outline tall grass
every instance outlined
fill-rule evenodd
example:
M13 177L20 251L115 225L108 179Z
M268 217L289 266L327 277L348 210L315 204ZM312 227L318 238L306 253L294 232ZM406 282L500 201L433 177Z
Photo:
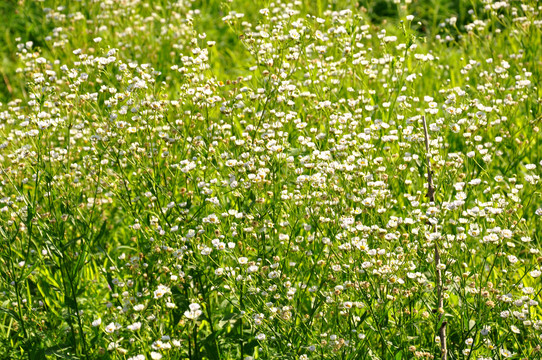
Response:
M540 45L542 19L537 1L476 2L308 1L45 1L4 2L0 8L7 15L1 30L2 73L0 135L0 359L412 359L537 359L540 353L542 324L540 311L541 159Z

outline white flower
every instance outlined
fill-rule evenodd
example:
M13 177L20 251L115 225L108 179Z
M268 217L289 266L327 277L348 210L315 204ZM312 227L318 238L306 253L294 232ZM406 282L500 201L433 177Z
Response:
M259 268L257 267L259 266L253 265L249 267L248 267L247 271L248 273L252 273L257 272Z
M145 356L146 355L140 354L138 355L137 355L133 357L128 358L128 360L144 360L146 359Z
M176 307L175 303L169 302L167 302L166 305L167 308L176 308Z
M117 330L121 328L121 325L117 323L112 322L105 327L105 332L108 333L112 333Z
M503 348L501 349L500 350L500 354L505 357L511 357L512 355L512 353L508 350Z
M193 303L189 305L189 310L185 311L184 314L188 319L195 320L202 314L201 307L200 305L196 303Z
M92 322L92 326L95 327L96 327L100 326L102 322L101 318L99 318L97 319Z
M132 331L136 331L140 329L141 327L141 322L136 322L132 324L127 326L128 329Z
M162 355L160 353L156 352L152 352L150 353L151 359L156 360L158 360L162 358Z
M294 40L298 40L300 38L300 34L295 29L291 29L289 32L290 37Z
M107 348L109 351L116 350L121 353L125 353L126 351L125 349L121 348L121 346L120 341L118 342L113 342L109 343Z
M162 298L166 293L170 293L170 288L166 286L162 285L158 285L157 291L156 289L154 292L154 298L157 299Z

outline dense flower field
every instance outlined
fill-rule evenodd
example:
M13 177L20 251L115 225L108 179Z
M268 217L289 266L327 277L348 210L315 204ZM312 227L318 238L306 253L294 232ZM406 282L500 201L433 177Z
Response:
M542 223L541 150L542 5L536 1L449 1L200 0L25 0L5 2L0 49L3 57L0 114L0 359L396 359L536 359L542 357L541 250Z

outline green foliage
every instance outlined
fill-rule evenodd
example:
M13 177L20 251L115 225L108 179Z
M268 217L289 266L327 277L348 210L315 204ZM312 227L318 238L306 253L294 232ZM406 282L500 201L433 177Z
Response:
M537 1L275 1L164 0L74 1L2 1L0 122L0 359L428 359L441 358L445 332L448 359L538 358L542 344L540 245L542 208L540 183L542 19Z

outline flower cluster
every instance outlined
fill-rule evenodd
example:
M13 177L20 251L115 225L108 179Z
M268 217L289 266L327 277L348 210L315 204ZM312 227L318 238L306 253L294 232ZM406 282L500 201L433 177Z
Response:
M369 10L353 6L312 10L302 1L274 1L261 8L224 3L219 31L211 38L199 30L213 10L190 1L141 1L123 0L43 9L50 31L41 50L28 41L18 43L19 71L27 96L0 105L0 297L7 330L24 351L29 341L45 352L67 347L65 353L96 358L160 359L166 358L364 359L439 358L443 339L437 332L445 321L451 358L535 358L542 347L540 228L542 218L540 132L540 46L542 19L537 2L484 1L484 6L447 19L429 32L411 9L410 1L397 3L398 22L377 25ZM234 42L239 58L224 58Z

